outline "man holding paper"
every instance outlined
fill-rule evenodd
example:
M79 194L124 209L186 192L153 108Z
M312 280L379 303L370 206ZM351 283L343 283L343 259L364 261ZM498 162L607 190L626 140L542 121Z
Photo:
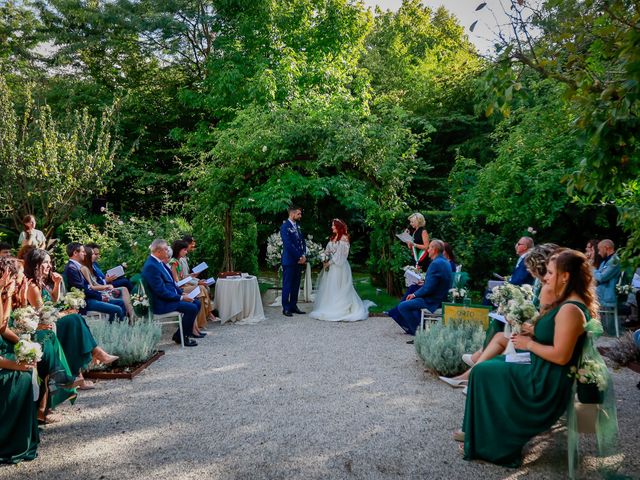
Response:
M182 313L182 324L184 335L184 346L197 346L197 342L191 338L196 317L200 308L200 303L192 297L183 293L176 285L169 269L166 264L169 260L169 248L167 242L162 239L155 239L150 246L151 253L142 268L142 277L148 286L153 299L152 303L154 313L161 314L176 311ZM173 336L173 340L177 343L181 343L179 329Z

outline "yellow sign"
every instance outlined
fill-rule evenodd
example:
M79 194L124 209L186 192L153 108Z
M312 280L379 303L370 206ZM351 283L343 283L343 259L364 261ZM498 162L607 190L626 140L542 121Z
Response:
M460 304L443 303L443 323L446 324L449 320L475 322L482 323L482 324L486 330L489 325L489 314L491 310L491 307L482 305L469 305L467 306Z

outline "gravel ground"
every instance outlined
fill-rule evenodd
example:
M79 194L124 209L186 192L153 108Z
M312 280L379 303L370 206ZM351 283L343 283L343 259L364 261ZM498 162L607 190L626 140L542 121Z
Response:
M167 354L134 380L101 381L95 390L83 392L74 406L66 405L57 409L64 421L45 427L37 460L0 468L0 479L204 479L376 479L403 478L566 479L566 439L562 427L533 440L528 446L523 468L512 470L481 462L465 462L450 434L462 423L464 396L425 372L407 338L389 318L374 318L351 324L314 321L305 316L283 317L276 308L266 308L267 321L252 326L211 325L208 336L195 348L180 349L173 344L164 345ZM638 410L640 391L636 388L640 375L625 369L614 373L618 401L621 438L621 453L613 460L623 478L640 478ZM587 436L582 442L581 478L600 478L593 472L593 440Z

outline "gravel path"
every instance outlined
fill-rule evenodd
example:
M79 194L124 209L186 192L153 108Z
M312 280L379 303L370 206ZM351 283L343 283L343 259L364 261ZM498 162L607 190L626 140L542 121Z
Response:
M0 479L217 479L380 479L403 478L561 479L566 477L566 440L561 428L530 443L523 468L512 470L480 462L465 462L450 434L461 425L465 397L425 372L406 336L387 318L373 318L353 324L319 322L305 316L283 317L276 308L266 308L267 321L251 326L213 325L198 347L181 349L172 344L163 346L168 353L133 381L122 380L99 383L95 391L82 392L76 405L59 407L63 422L45 427L37 460L0 468ZM618 398L622 449L616 461L627 478L640 478L638 411L640 392L635 386L640 376L626 369L614 374ZM593 441L587 437L583 444L582 478L596 478L592 463Z

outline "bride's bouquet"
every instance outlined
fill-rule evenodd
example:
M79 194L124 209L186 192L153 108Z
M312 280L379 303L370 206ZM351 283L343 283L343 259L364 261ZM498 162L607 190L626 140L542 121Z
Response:
M59 310L51 304L46 303L38 312L39 323L48 327L53 327L57 321L60 315Z
M319 262L323 263L327 260L322 259L327 257L323 246L313 241L313 236L309 235L306 242L307 248L307 253L306 258L308 264L312 265Z
M19 341L14 346L14 352L18 363L35 363L41 360L43 354L41 345L37 342L31 341L30 335L21 335Z
M66 294L57 307L58 307L60 311L75 310L79 310L86 306L85 296L84 292L76 288L71 288L71 290Z

